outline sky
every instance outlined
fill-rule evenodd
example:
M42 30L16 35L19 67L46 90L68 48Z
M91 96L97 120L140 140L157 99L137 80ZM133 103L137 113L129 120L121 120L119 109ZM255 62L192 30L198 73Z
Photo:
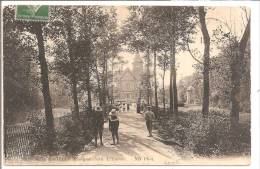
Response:
M240 38L244 30L246 22L246 15L241 7L212 7L208 9L206 17L207 18L207 25L210 36L212 35L214 29L215 29L221 24L223 25L224 23L229 26L233 33L234 31ZM180 65L177 71L177 82L182 78L186 76L192 75L195 71L192 65L197 62L192 58L188 52L179 52L176 56L177 63ZM120 27L124 22L129 16L129 12L126 6L116 6L117 12L117 17ZM199 53L203 54L203 49L202 34L200 33L199 24L198 27L198 33L195 37L195 44L190 45L191 49L196 49ZM124 60L128 62L125 67L132 69L132 62L135 56L135 54L125 51L118 53ZM214 48L212 44L212 49L210 55L215 56L219 51ZM169 72L166 73L165 86L169 85ZM217 21L209 18L215 18L222 21ZM249 9L246 10L249 16ZM159 74L161 72L158 70Z

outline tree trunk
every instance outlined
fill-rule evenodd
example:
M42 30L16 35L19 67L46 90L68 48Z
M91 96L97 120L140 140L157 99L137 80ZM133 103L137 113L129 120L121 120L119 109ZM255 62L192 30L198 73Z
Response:
M92 90L88 89L88 107L91 112L92 109L92 104L91 91Z
M48 146L48 150L50 153L53 149L53 143L55 135L53 112L52 111L52 106L50 93L49 88L48 71L48 67L45 56L44 41L42 33L42 25L41 27L40 23L38 23L34 25L35 29L36 36L38 43L37 42L38 46L39 53L38 57L40 64L41 76L42 90L44 101L45 112L46 122L48 142L47 144Z
M147 57L146 72L146 81L147 95L146 94L147 98L147 103L149 106L150 102L150 51L148 48L147 53Z
M110 96L109 96L108 81L108 62L106 58L105 63L105 94L108 101L109 103Z
M237 51L232 58L230 68L231 66L231 87L232 85L231 92L231 111L230 115L231 133L231 137L234 137L236 136L236 130L238 130L240 106L240 86L241 70L241 64L239 54ZM235 49L239 50L238 41L236 45L235 44ZM234 139L236 138L232 138Z
M172 57L173 53L172 46L171 44L171 48L170 50L171 54L170 63L170 84L169 88L170 102L170 108L169 112L172 113L173 113L173 64Z
M88 107L90 111L92 110L92 106L91 91L90 76L90 72L89 68L90 69L88 64L88 66L87 70L88 68L87 72L86 77L87 75L87 83L86 81L87 86L88 98Z
M100 80L98 70L97 61L95 61L95 70L97 79L98 91L99 105L100 107L102 104L102 96L101 91Z
M231 131L235 140L236 133L240 130L238 129L239 123L240 101L241 84L242 72L242 64L244 60L244 55L246 47L250 34L250 19L247 24L246 28L242 37L241 41L235 45L237 51L232 59L231 64L231 81L232 85L231 94L231 110L230 117L231 127Z
M173 106L174 113L177 115L178 111L178 97L177 84L176 80L177 72L176 74L176 69L175 64L174 65L173 72L173 79L172 77L173 83L172 81L173 85L173 100L174 98L173 103L174 103ZM175 63L175 54L174 56L174 62Z
M114 88L113 90L113 83L111 86L111 97L110 95L111 104L114 104L114 99L113 92Z
M203 98L202 111L203 117L208 117L209 109L209 57L210 43L210 39L206 24L205 20L205 16L206 14L204 8L205 7L199 7L199 16L201 27L201 31L203 35L204 47L203 64Z
M166 71L164 67L163 74L162 84L163 96L163 110L165 114L166 110L164 109L166 109L165 96L165 71Z
M101 94L102 102L102 106L105 106L106 102L106 60L105 51L103 54L103 63L102 78L102 96Z
M77 93L78 95L77 88L77 83L75 78L72 74L72 82L71 80L72 86L72 91L73 99L74 107L73 114L74 112L73 116L77 119L79 119L79 109L78 102Z
M91 92L90 75L90 63L87 63L86 81L88 97L88 108L91 112L92 109L92 105ZM89 32L90 30L90 28L89 28L87 23L86 20L84 20L84 24L85 32ZM86 15L86 8L84 7L80 8L82 9L82 13L84 17L84 18L88 17ZM84 36L85 40L89 40L89 38L87 34L84 34ZM89 57L88 57L89 59L91 58ZM90 53L89 54L90 56Z
M154 111L155 115L156 120L158 117L158 104L157 89L157 74L156 70L157 60L156 50L154 50L154 92L155 106L155 113Z
M79 119L79 110L77 94L77 83L75 65L75 60L73 51L72 46L72 31L71 24L72 26L71 18L68 18L67 21L66 25L67 35L67 42L69 53L68 53L72 70L71 78L72 92L74 105L73 116L74 117L77 119ZM70 15L69 17L71 17Z
M112 70L111 77L111 81L112 85L111 86L111 104L114 104L114 58L113 56L112 63L112 68L111 72Z
M175 59L176 59L175 56L175 47L174 45L173 51L174 51L172 56L173 58L172 57L173 61L173 68L172 72L173 70L173 75L172 79L173 83L172 81L173 87L172 85L173 89L173 99L174 97L173 104L174 102L173 106L174 105L173 107L174 113L177 117L178 113L178 99L177 88L176 75L177 77L175 62L176 62Z

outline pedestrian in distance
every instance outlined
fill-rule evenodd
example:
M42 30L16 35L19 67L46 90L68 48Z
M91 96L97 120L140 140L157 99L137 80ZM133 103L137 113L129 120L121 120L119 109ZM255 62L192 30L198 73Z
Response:
M119 144L119 137L118 132L119 124L119 120L117 112L115 109L114 110L113 108L109 114L109 130L111 131L112 135L113 142L112 145ZM115 141L116 139L116 142Z
M151 105L150 107L148 104L147 109L144 114L144 116L146 123L147 129L149 134L148 137L152 137L152 135L153 121L155 117L153 112L151 110Z
M100 107L96 107L96 109L93 114L94 131L95 145L96 148L97 146L97 141L99 135L100 141L100 145L103 146L103 140L102 140L104 125L104 113Z
M140 114L141 113L141 109L140 104L137 104L137 113Z
M140 115L141 111L141 102L140 98L139 98L136 105L136 109L137 113L139 113Z

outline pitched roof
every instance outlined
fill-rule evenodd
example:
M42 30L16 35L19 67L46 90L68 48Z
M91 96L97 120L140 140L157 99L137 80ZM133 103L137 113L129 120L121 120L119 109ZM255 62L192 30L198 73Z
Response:
M129 68L126 68L121 74L119 78L120 80L128 73L132 76L134 80L137 80L133 73L132 72Z

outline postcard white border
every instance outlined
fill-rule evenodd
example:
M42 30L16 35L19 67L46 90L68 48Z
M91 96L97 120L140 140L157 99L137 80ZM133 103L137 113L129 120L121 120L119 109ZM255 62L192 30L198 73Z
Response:
M157 168L165 168L169 169L176 168L187 168L198 169L202 167L205 168L220 169L225 168L232 169L236 168L247 169L256 169L260 168L259 144L260 142L259 138L260 118L260 96L260 86L259 79L260 77L259 72L260 55L259 48L260 44L259 42L260 36L259 32L260 28L259 17L260 19L260 2L254 1L160 1L95 1L3 1L2 4L1 11L4 5L22 5L20 4L29 5L39 4L52 5L104 5L108 6L115 5L113 6L144 5L150 5L165 6L169 5L182 6L188 5L197 6L246 6L251 8L251 62L251 126L252 144L251 165L249 166L105 166L105 167L109 169L116 168ZM1 166L5 169L14 168L24 168L33 169L38 168L45 169L54 168L53 166ZM74 168L93 168L93 166L55 166L55 168L59 168L65 169L73 167ZM1 72L3 72L3 50L1 50ZM1 107L1 120L3 120L3 107ZM104 166L100 166L95 166L96 169L104 168ZM3 88L3 78L2 73L1 76L1 83ZM1 103L3 106L3 94L1 94ZM1 23L1 33L3 35L2 27ZM1 127L1 131L3 131L3 124ZM3 48L2 42L1 44L1 49ZM1 14L1 22L3 18ZM1 37L1 42L3 41L2 36ZM2 149L3 151L3 145L1 145ZM3 138L2 141L3 144Z

